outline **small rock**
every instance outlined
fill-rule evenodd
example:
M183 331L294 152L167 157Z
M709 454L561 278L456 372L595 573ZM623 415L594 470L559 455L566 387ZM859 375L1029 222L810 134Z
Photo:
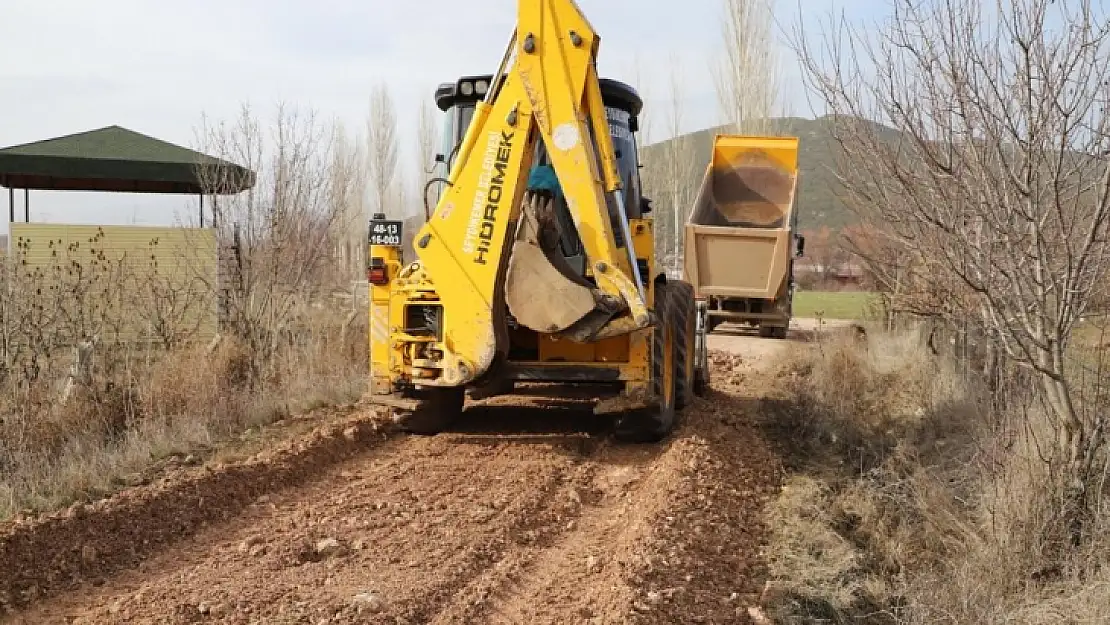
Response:
M650 604L657 604L661 601L662 597L661 593L654 591L649 591L646 596L647 599Z
M200 602L197 606L198 612L203 615L208 615L211 611L211 607L208 603L204 602Z
M253 557L258 557L265 554L267 550L266 544L257 544L249 548L249 555Z
M195 455L189 454L184 459L184 464L191 466L199 464L200 460Z
M768 581L765 585L760 596L759 602L761 606L768 607L784 603L790 593L790 589L788 585L782 582Z
M115 615L119 613L122 609L123 605L121 600L117 600L111 604L108 608L109 613Z
M255 535L247 538L240 543L239 550L242 553L252 552L254 547L261 545L263 541L260 536Z
M98 555L96 548L87 544L82 546L81 553L82 560L87 564L92 564L96 562Z
M633 602L633 609L637 612L645 613L650 612L651 608L647 605L639 601Z
M361 538L355 540L352 545L353 549L358 550L363 550L367 548L368 544L366 540Z
M747 609L747 613L751 621L757 625L773 625L773 621L758 607L752 606Z
M598 572L601 568L599 559L595 556L591 555L586 558L586 569L588 573L593 574Z
M343 435L345 439L352 442L356 441L358 436L359 430L357 426L350 426L343 431Z
M334 538L327 538L317 542L315 549L317 553L326 558L338 555L342 550L342 546L338 540Z
M676 594L680 594L685 592L685 588L681 586L676 587L672 587L662 591L662 594L668 599L672 597Z
M360 593L355 595L352 601L353 604L360 613L364 611L372 613L376 613L381 611L383 602L376 592L371 591Z

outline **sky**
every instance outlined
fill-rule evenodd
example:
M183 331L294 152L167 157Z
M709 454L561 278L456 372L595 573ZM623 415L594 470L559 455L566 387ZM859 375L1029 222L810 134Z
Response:
M0 146L15 145L115 124L192 148L202 115L214 120L233 118L242 104L250 104L264 119L278 101L342 121L348 128L363 129L374 85L387 83L396 104L403 165L415 169L414 153L407 148L415 142L418 104L431 100L435 85L466 74L494 72L515 24L515 0L198 0L186 3L134 0L5 0L0 35ZM711 65L721 53L721 0L577 0L602 39L599 63L601 74L633 83L645 95L646 107L661 118L668 101L669 69L673 58L680 68L685 131L719 124ZM196 197L31 191L32 222L172 225L184 209L195 214ZM784 96L792 114L811 117L794 59L784 44L778 51L782 59ZM882 10L883 0L802 0L808 14L844 9L850 16L868 18ZM790 28L798 14L799 0L776 0L776 18L782 28ZM23 192L17 192L17 218L22 219ZM7 208L7 190L3 190L0 211Z

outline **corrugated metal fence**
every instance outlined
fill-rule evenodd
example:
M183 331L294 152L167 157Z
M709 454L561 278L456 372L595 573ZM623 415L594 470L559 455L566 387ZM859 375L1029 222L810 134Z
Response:
M6 256L13 261L15 276L10 279L21 288L59 289L65 295L51 299L56 305L75 309L59 311L64 314L88 316L90 307L97 312L89 320L102 337L128 341L158 340L168 332L186 340L209 341L217 334L217 254L215 230L208 228L11 223Z

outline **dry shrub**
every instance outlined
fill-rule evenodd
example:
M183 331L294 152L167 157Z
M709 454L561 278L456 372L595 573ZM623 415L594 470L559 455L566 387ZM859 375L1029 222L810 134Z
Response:
M244 165L258 174L251 191L212 198L216 271L190 254L207 246L190 242L171 254L173 272L136 255L118 254L102 228L86 241L14 241L14 254L0 262L0 389L0 519L21 508L47 509L108 491L120 480L171 454L195 452L291 413L360 397L368 374L366 301L351 289L355 266L339 249L360 239L357 234L364 223L358 153L351 151L342 128L318 123L314 116L278 106L275 119L265 124L245 108L236 119L201 129L201 151ZM215 192L238 186L238 171L198 165L197 175ZM217 312L221 343L205 346L199 322L182 311ZM90 355L72 368L75 384L62 391L76 350Z
M772 576L790 580L789 592L780 594L773 605L774 614L780 622L803 622L815 619L837 619L849 606L855 606L875 595L888 596L882 579L871 571L868 554L837 529L839 524L834 505L837 495L827 484L808 476L796 476L785 484L779 497L769 511L770 523L774 530L774 541L768 559Z
M871 332L865 342L846 337L819 343L784 365L793 395L778 411L773 431L799 471L769 510L773 537L769 557L773 576L788 588L769 606L780 623L844 622L897 623L1017 623L1096 622L1110 612L1110 532L1110 515L1100 512L1087 520L1083 543L1075 546L1067 512L1068 486L1043 452L1048 423L1012 404L1001 416L986 407L996 405L974 378L960 375L952 362L931 355L917 332L890 334Z
M952 370L929 358L917 334L908 334L896 337L852 332L832 336L829 340L817 342L812 351L802 353L784 365L782 374L793 379L785 384L793 393L774 425L791 453L791 459L810 465L849 465L851 469L862 473L881 465L894 453L907 451L906 444L924 445L939 437L949 437L969 424L964 413L977 410L970 393Z
M0 520L20 510L44 510L105 495L121 484L134 482L152 462L176 454L199 453L244 431L303 410L354 400L363 393L368 363L364 307L353 310L349 307L317 309L304 316L291 341L281 344L262 364L263 376L251 378L258 363L242 342L227 338L212 346L186 344L172 351L114 346L97 351L92 379L77 386L65 405L57 401L57 384L44 384L34 392L55 400L20 406L10 396L0 421Z

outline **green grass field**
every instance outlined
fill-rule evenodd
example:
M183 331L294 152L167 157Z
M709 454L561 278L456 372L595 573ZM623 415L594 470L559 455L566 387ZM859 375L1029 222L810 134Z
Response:
M828 319L863 320L868 318L870 304L878 298L874 293L866 292L839 292L799 291L795 293L793 304L793 317L822 317Z

